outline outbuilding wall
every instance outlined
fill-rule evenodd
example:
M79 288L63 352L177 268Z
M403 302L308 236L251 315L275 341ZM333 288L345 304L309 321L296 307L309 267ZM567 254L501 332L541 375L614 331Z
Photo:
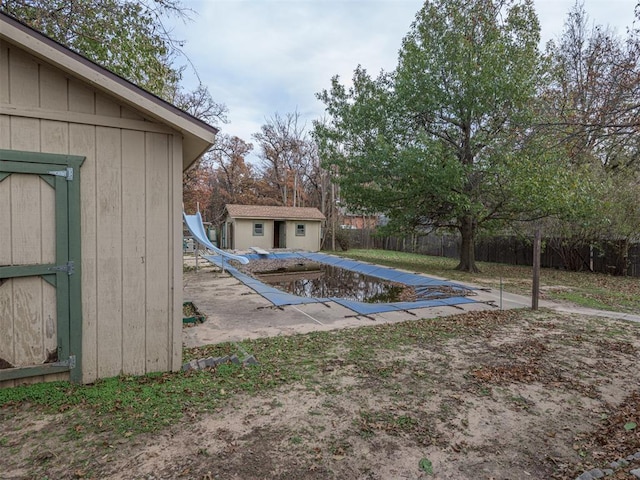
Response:
M274 248L274 229L275 221L272 219L253 219L238 218L230 220L234 226L234 239L233 248L237 250L246 250L252 247L256 247L269 250ZM308 251L317 251L320 249L321 233L321 222L309 220L286 220L286 248ZM264 227L264 235L253 235L253 227L256 222L263 223ZM305 236L296 236L296 224L305 224Z
M82 303L82 380L87 383L103 377L179 369L181 362L182 291L181 220L182 180L182 136L164 125L150 121L91 86L71 78L55 68L6 42L0 40L0 149L75 155L87 157L81 167ZM0 209L8 209L11 205L0 205Z
M306 251L319 251L321 243L321 222L317 221L301 220L291 220L286 223L287 248L296 249ZM296 236L296 225L303 224L305 225L305 236Z
M246 250L252 247L256 247L268 250L273 248L274 228L274 220L234 219L234 248L238 250ZM253 236L253 226L255 222L261 222L264 226L264 234L260 236Z

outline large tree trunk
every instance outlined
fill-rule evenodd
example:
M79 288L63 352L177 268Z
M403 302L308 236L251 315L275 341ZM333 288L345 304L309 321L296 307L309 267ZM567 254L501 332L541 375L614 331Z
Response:
M476 219L468 215L463 217L462 217L459 229L461 236L460 261L455 270L459 270L469 272L478 272L479 270L476 265L475 260L475 245Z

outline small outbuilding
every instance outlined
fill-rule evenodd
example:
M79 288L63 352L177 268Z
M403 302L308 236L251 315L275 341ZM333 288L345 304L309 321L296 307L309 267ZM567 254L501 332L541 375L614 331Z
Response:
M212 145L217 130L5 14L0 14L0 386L62 378L85 383L116 375L178 370L182 362L182 172Z
M222 246L229 249L246 250L253 247L266 250L281 248L311 251L319 251L321 245L322 223L326 218L317 208L247 205L227 204L221 236Z

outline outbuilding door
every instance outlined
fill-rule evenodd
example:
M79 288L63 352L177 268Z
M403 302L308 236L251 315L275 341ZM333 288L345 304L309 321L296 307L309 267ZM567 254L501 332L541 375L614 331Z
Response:
M274 221L274 237L273 244L274 248L286 248L286 221Z
M80 212L79 168L85 157L0 150L0 382L8 380L59 373L69 371L71 381L81 381L81 351Z

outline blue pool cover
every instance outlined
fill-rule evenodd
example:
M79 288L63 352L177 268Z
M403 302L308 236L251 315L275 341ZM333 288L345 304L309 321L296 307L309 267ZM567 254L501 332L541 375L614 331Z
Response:
M476 303L465 295L469 292L468 288L452 282L396 270L392 268L368 264L349 259L319 253L291 252L282 253L271 253L267 255L249 254L244 256L251 260L262 259L278 259L301 258L342 268L385 280L412 286L418 294L426 294L427 290L435 286L446 286L454 290L460 290L461 295L445 298L418 300L413 302L367 303L333 297L329 298L320 298L302 297L284 292L241 272L225 261L224 266L231 274L276 306L295 305L313 303L335 302L359 314L363 315L397 311L405 311L413 309ZM221 267L222 256L203 256L210 262Z

